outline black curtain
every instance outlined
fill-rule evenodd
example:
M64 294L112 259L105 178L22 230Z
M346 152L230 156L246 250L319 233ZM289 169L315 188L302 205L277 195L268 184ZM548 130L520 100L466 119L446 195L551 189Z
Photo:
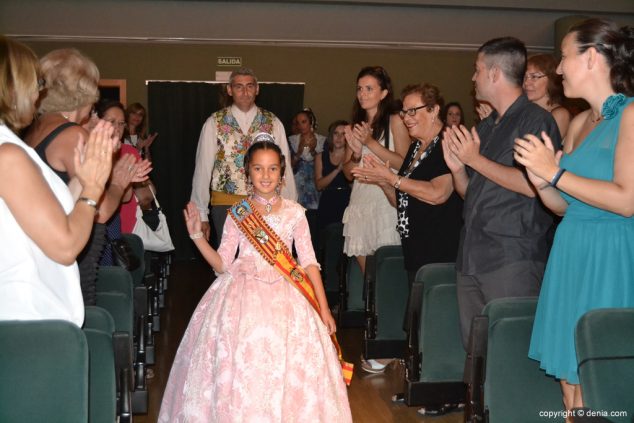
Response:
M176 258L190 258L196 256L195 249L188 237L182 214L183 207L189 201L197 146L201 128L207 118L214 112L220 109L220 94L225 85L217 83L191 82L148 82L148 113L150 121L150 132L158 132L159 136L151 148L153 164L152 180L157 184L157 195L167 219L174 245ZM294 114L303 107L304 84L260 83L260 92L256 102L259 106L275 113L287 129Z

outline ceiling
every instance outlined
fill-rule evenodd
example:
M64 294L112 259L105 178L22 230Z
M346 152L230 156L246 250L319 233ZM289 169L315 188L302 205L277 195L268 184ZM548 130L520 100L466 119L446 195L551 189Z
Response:
M25 40L79 40L102 42L141 42L243 44L342 47L416 49L473 50L488 39L509 34L522 39L532 51L552 51L555 44L555 28L563 25L557 21L577 15L599 17L615 20L621 24L634 25L634 0L539 0L525 1L503 0L480 1L470 0L347 0L239 1L111 0L0 0L0 32L12 37Z

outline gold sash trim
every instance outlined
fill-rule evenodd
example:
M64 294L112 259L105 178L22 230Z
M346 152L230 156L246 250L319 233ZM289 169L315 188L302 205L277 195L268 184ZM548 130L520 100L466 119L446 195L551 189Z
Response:
M266 261L282 274L284 278L299 290L316 312L320 316L320 307L315 294L314 287L304 269L299 266L288 248L257 211L249 200L245 199L231 207L228 213L245 236ZM342 368L342 374L345 382L348 386L351 381L353 370L353 364L343 361L341 348L334 333L331 338L337 352Z

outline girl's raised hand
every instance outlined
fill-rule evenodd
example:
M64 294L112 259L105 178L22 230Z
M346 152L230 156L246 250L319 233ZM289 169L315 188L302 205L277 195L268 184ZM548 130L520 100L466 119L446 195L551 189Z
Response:
M186 207L183 211L185 221L188 232L190 235L198 233L202 231L201 226L200 213L193 202L190 201L186 206Z

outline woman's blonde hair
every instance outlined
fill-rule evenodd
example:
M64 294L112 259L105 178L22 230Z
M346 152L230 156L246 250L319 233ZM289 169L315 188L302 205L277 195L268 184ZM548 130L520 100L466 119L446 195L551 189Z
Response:
M96 102L99 97L98 84L100 76L99 71L94 62L75 49L59 49L50 52L40 60L40 65L42 76L46 82L44 95L41 100L39 109L40 113L66 111L73 111Z
M31 49L22 44L0 36L0 120L14 132L30 124L33 118L35 110L35 101L34 96L38 90L38 72L39 64L36 56Z

